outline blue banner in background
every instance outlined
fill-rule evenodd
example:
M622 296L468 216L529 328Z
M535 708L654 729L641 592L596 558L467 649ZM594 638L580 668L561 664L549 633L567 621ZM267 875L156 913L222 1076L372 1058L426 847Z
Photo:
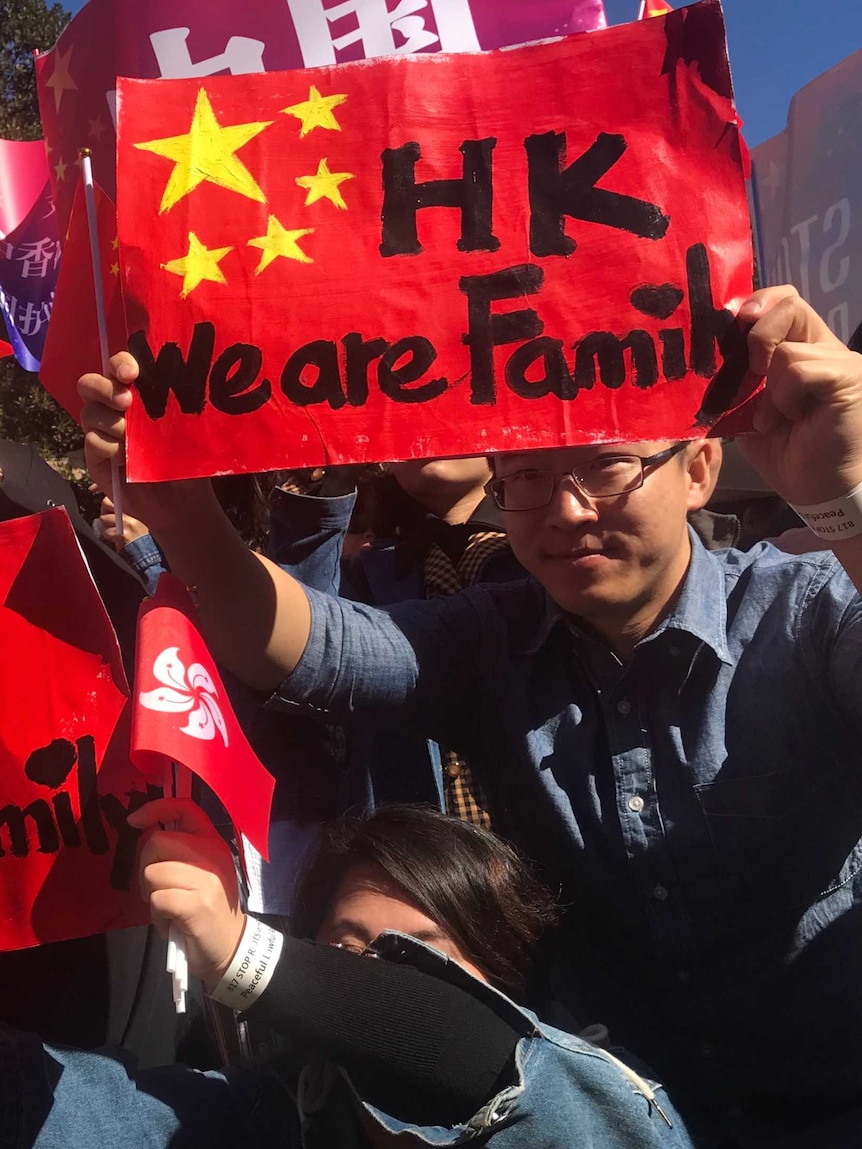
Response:
M60 254L57 220L50 186L48 183L23 221L0 241L0 308L17 361L26 371L38 371L54 298Z

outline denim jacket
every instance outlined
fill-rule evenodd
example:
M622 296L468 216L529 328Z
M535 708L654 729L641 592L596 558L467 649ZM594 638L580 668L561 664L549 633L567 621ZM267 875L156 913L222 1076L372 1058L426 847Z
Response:
M382 1133L408 1133L425 1145L442 1147L474 1143L506 1149L694 1149L684 1124L662 1086L637 1074L612 1055L575 1036L549 1027L452 961L415 939L392 934L382 936L397 948L397 960L418 964L486 999L523 1035L517 1045L510 1081L465 1124L447 1128L411 1125L364 1102L344 1073L323 1064L308 1065L297 1078L275 1065L201 1074L178 1065L138 1072L118 1050L86 1053L42 1046L37 1037L0 1029L0 1149L91 1149L95 1146L121 1146L125 1149L235 1149L252 1144L300 1149L367 1149L355 1114L359 1108Z

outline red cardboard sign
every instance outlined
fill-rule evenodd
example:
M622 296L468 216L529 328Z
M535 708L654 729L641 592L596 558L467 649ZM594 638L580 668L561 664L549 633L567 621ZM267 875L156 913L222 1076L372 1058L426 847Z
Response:
M717 0L704 1L659 18L517 49L477 54L399 57L312 70L187 80L119 82L118 208L122 273L132 350L143 367L129 423L128 470L133 482L309 465L697 435L742 399L745 348L731 315L751 289L750 231L721 12Z
M83 559L65 510L58 509L0 524L0 722L0 950L12 950L145 923L149 911L139 895L135 867L138 833L126 824L127 813L162 791L149 789L143 777L130 765L127 714L123 716L128 692L114 632Z

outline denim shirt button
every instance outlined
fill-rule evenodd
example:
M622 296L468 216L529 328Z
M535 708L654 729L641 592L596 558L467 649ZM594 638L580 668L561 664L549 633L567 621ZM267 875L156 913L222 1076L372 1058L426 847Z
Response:
M642 797L638 795L633 795L628 801L628 806L631 811L639 813L644 809L644 801Z
M659 901L666 901L670 893L662 884L657 884L652 891L653 898Z
M616 709L618 713L623 716L627 716L631 711L631 704L627 699L623 699L618 702Z

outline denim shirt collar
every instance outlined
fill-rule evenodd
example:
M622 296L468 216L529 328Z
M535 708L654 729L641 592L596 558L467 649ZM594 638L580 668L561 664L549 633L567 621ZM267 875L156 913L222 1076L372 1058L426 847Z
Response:
M657 639L659 635L671 631L686 633L708 646L720 661L728 665L734 664L727 642L727 608L723 570L694 531L689 527L692 555L682 588L676 603L667 616L639 643L639 647Z
M671 611L637 646L645 646L670 631L688 634L711 649L721 662L732 666L734 661L729 650L726 634L727 610L723 570L689 525L689 533L692 551L689 567L678 599ZM537 581L533 580L545 602L537 626L519 649L523 655L535 655L543 645L560 622L571 627L573 620Z

